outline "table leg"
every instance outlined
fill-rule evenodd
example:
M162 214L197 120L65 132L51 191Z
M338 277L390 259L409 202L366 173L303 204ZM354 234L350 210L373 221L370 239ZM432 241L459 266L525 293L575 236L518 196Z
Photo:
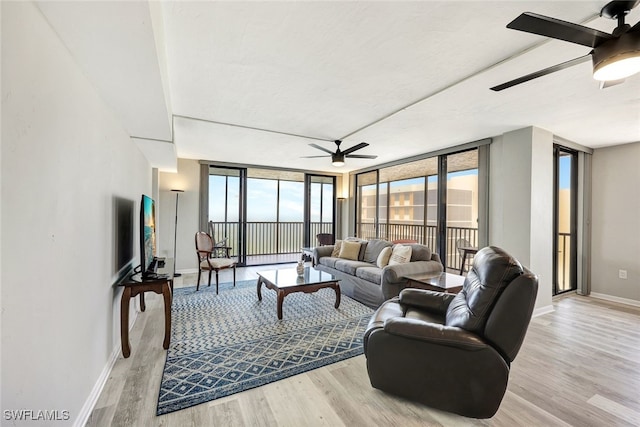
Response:
M259 277L257 281L257 292L258 300L261 301L262 301L261 287L262 283L262 277Z
M145 299L144 296L144 292L141 292L140 295L140 307L142 312L144 312L146 309Z
M125 287L122 294L121 303L121 343L122 351L124 358L129 358L131 351L129 339L129 304L131 296L131 290L129 287Z
M277 315L279 320L282 320L283 316L283 302L285 294L282 290L278 290L277 295Z
M339 307L341 300L341 293L340 289L339 284L336 283L334 287L334 288L336 295L336 301L334 307L337 309Z
M464 271L465 262L466 262L467 253L464 249L463 252L461 267L460 270L460 275L463 275Z
M163 344L164 349L169 349L171 330L171 307L172 295L170 285L168 281L162 285L162 292L164 301L165 315L165 334Z

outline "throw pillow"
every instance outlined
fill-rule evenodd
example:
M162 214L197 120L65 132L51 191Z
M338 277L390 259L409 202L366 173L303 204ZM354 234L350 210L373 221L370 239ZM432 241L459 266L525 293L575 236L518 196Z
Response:
M412 250L411 246L406 246L398 244L393 247L391 256L389 261L389 265L394 265L406 263L410 262Z
M390 247L384 247L377 258L376 263L376 264L378 268L383 268L389 264L389 262L392 252L392 248Z
M330 256L336 258L337 256L338 258L340 253L342 242L344 241L340 240L337 240L334 245L333 251L332 252Z
M353 260L358 260L360 250L360 246L361 246L359 242L353 242L343 241L340 249L339 258Z

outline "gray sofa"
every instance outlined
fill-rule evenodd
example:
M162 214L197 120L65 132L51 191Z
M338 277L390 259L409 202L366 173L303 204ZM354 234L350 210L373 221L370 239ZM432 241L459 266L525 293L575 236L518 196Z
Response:
M393 246L391 242L377 239L367 240L358 240L361 244L358 261L331 257L334 245L316 247L313 252L313 256L316 269L330 273L341 279L340 286L342 293L374 309L387 300L398 295L407 285L406 275L426 273L438 273L443 271L443 266L438 254L432 252L428 246L417 244L403 244L412 247L412 252L410 262L402 264L388 265L383 268L377 268L376 261L379 254L385 247Z

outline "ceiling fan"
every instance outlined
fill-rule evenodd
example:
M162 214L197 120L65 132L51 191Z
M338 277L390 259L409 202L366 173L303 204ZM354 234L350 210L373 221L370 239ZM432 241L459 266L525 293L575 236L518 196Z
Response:
M529 12L523 13L507 25L508 28L549 37L594 48L591 52L583 56L537 71L491 88L491 90L500 91L542 76L591 60L593 64L593 78L601 82L601 89L623 82L625 78L640 72L640 21L632 27L625 23L625 16L640 3L640 0L631 1L612 1L602 8L600 16L612 19L617 19L618 24L611 35L607 33L584 26Z
M333 152L319 145L313 143L309 144L311 146L324 152L329 153L329 155L305 156L301 156L304 158L308 158L331 157L333 166L340 167L346 163L344 161L345 157L354 158L374 159L378 157L375 155L364 155L350 154L355 151L359 150L368 146L368 143L362 142L341 152L340 148L341 140L335 140L334 142L337 147L337 151Z

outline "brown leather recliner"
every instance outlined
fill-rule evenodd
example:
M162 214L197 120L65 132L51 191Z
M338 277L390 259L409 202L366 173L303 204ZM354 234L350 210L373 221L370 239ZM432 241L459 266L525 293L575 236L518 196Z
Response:
M457 295L417 289L404 289L399 296L384 302L373 315L364 337L364 350L367 360L367 370L373 387L443 410L474 418L490 418L496 413L506 390L511 363L521 347L532 313L537 295L538 279L502 249L495 247L485 247L476 254L472 268L465 280L462 291Z

